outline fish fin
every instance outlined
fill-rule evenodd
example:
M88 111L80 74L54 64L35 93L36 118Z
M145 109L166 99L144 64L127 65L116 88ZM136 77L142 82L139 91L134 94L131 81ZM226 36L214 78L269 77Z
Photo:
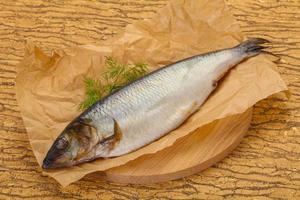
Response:
M176 115L174 112L174 115L170 117L174 119L173 120L177 118L178 118L178 119L182 117L186 118L186 116L188 116L195 112L198 108L199 107L196 101L192 101L194 102L190 102L188 105L184 106L182 106L174 105L171 109L177 108L176 109ZM177 117L180 116L179 118Z
M195 109L196 111L198 107L199 107L196 101L192 102L190 102L192 103L187 106L183 108L182 107L182 112L187 115L191 115L194 111L195 113Z
M107 146L108 150L111 150L118 144L122 137L122 132L120 127L116 121L116 120L113 119L114 123L114 131L113 131L114 133L108 137L104 138L98 142L104 144L108 144Z
M243 42L237 46L237 49L246 55L246 57L251 57L260 54L263 50L263 49L267 48L266 46L262 46L262 44L269 43L269 41L265 39L259 38L250 38L250 39Z
M122 138L122 131L118 123L114 120L115 124L115 133L114 134L117 140L120 141Z
M194 102L190 102L188 105L184 106L174 106L171 108L169 109L174 109L174 111L174 113L166 119L167 120L165 121L172 122L179 125L184 121L185 121L187 117L194 113L199 107L196 101L192 101ZM175 109L173 108L177 108Z
M114 120L114 128L115 126L114 131L113 139L110 146L111 150L112 149L119 143L122 138L122 132L120 127L118 123Z

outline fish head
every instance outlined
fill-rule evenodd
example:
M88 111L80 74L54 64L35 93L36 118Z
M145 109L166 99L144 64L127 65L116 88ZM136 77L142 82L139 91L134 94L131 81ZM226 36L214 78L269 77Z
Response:
M99 141L98 140L97 132L96 128L87 123L86 123L81 120L75 120L74 122L70 123L55 141L48 152L43 162L42 168L47 169L51 169L64 167L68 167L84 162L88 161L94 158L95 154L95 149L96 145Z

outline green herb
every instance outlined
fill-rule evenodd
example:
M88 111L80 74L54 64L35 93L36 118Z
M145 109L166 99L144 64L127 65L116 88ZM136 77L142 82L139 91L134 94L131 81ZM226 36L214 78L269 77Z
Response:
M144 75L148 73L148 65L144 63L128 64L124 64L120 63L115 59L111 57L106 57L105 66L105 71L100 78L92 79L94 78L86 77L84 79L86 92L86 96L83 102L79 106L80 109L83 110L89 107L97 101L109 94Z

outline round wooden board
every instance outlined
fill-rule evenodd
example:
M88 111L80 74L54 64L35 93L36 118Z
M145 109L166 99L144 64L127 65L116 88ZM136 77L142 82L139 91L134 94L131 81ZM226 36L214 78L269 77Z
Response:
M233 150L240 142L249 127L252 114L252 107L244 113L237 115L231 116L225 119L217 120L198 129L184 138L178 140L172 146L154 154L146 155L127 163L127 164L114 168L108 170L103 173L95 173L90 176L96 177L113 182L143 184L161 182L181 178L201 171L221 160Z

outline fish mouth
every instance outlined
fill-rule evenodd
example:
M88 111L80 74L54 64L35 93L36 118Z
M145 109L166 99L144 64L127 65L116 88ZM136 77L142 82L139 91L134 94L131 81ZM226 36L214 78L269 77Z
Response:
M45 169L52 169L57 168L57 165L56 167L54 163L53 165L53 161L52 163L49 159L45 158L43 161L42 168Z
M60 164L62 163L57 163L54 161L50 160L47 158L46 157L43 161L42 168L47 170L50 169L55 169L67 167L68 167L72 165Z

